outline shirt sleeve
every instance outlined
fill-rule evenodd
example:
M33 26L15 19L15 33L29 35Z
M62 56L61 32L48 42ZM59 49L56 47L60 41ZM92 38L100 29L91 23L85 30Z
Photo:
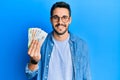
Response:
M37 73L38 75L38 69L40 68L38 67L39 68L35 70L33 71L28 68L28 64L27 63L25 70L26 75L28 79L34 78L36 75Z

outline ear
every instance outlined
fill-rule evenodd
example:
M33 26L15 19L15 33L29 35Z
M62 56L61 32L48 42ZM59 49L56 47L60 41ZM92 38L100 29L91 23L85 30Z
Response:
M50 21L52 24L52 18L50 16Z
M70 24L72 20L72 19L70 16L69 23Z

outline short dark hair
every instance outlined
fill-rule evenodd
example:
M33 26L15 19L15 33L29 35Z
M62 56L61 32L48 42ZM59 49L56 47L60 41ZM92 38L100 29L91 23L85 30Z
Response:
M51 9L51 11L50 15L52 16L53 14L53 10L56 8L64 8L68 9L69 13L69 16L71 16L71 12L70 5L68 3L61 1L62 2L57 2L54 4L53 5Z

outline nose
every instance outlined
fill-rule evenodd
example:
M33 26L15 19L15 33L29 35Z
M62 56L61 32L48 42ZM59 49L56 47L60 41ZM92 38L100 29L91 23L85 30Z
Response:
M62 19L59 17L58 23L61 24L62 23Z

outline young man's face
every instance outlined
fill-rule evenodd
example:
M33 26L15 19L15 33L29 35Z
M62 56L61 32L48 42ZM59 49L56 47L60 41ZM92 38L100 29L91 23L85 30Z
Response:
M71 16L70 18L68 9L64 8L55 8L53 12L53 14L51 18L51 22L55 33L59 34L57 35L62 35L67 32L68 32L68 27L71 21Z

